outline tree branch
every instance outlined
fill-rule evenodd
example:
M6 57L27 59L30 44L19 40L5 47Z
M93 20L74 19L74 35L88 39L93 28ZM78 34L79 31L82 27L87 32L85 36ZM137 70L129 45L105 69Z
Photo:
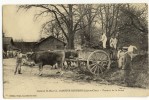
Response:
M61 6L65 11L67 14L68 16L69 14L67 10L64 6L64 5L61 4Z
M69 22L64 14L61 12L60 11L55 5L50 5L56 9L56 11L61 15L59 16L63 16L61 17L66 24L68 26L69 26Z
M55 11L54 14L59 26L63 33L66 38L68 39L68 37L66 33L62 27L57 15Z

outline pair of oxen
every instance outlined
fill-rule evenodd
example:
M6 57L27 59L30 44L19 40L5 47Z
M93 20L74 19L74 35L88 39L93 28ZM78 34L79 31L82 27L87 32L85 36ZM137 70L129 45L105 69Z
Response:
M70 51L65 52L67 51L62 51L58 50L60 51L56 50L58 51L44 51L36 52L28 54L27 55L28 60L31 61L35 62L35 64L38 64L39 68L39 74L41 77L43 68L44 65L49 65L53 66L57 65L57 66L59 69L58 73L59 71L62 75L63 74L62 70L64 66L65 59L68 58L68 60L71 56L71 58L78 57L78 54L76 52Z

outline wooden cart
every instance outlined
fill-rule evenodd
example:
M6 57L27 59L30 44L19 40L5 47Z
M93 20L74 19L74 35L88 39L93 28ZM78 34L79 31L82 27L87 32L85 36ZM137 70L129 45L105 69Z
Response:
M78 54L78 58L72 59L67 59L67 61L69 61L76 62L79 67L83 66L85 65L90 73L95 74L93 75L98 75L104 73L108 68L109 70L111 62L110 55L106 50L80 50L75 52L79 53Z

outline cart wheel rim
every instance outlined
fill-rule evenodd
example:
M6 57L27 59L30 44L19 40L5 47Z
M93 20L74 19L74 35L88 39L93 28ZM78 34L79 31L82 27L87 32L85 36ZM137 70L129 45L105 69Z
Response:
M108 53L102 50L97 50L93 52L89 55L89 56L87 60L87 67L90 72L95 75L103 74L107 69L109 69L111 61L110 62L110 58L108 54L106 54Z

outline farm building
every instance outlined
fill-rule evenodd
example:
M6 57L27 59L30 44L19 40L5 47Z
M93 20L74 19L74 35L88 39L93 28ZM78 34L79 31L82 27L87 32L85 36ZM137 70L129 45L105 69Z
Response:
M58 39L53 36L50 36L44 39L41 39L40 41L36 43L34 47L34 51L41 51L54 50L62 50L66 47L64 46L67 44L62 41Z
M8 51L15 49L16 49L18 48L14 47L14 43L12 37L4 37L3 40L3 49L5 52Z
M14 42L14 46L20 49L21 49L21 50L23 53L30 52L33 50L34 44L37 42Z

